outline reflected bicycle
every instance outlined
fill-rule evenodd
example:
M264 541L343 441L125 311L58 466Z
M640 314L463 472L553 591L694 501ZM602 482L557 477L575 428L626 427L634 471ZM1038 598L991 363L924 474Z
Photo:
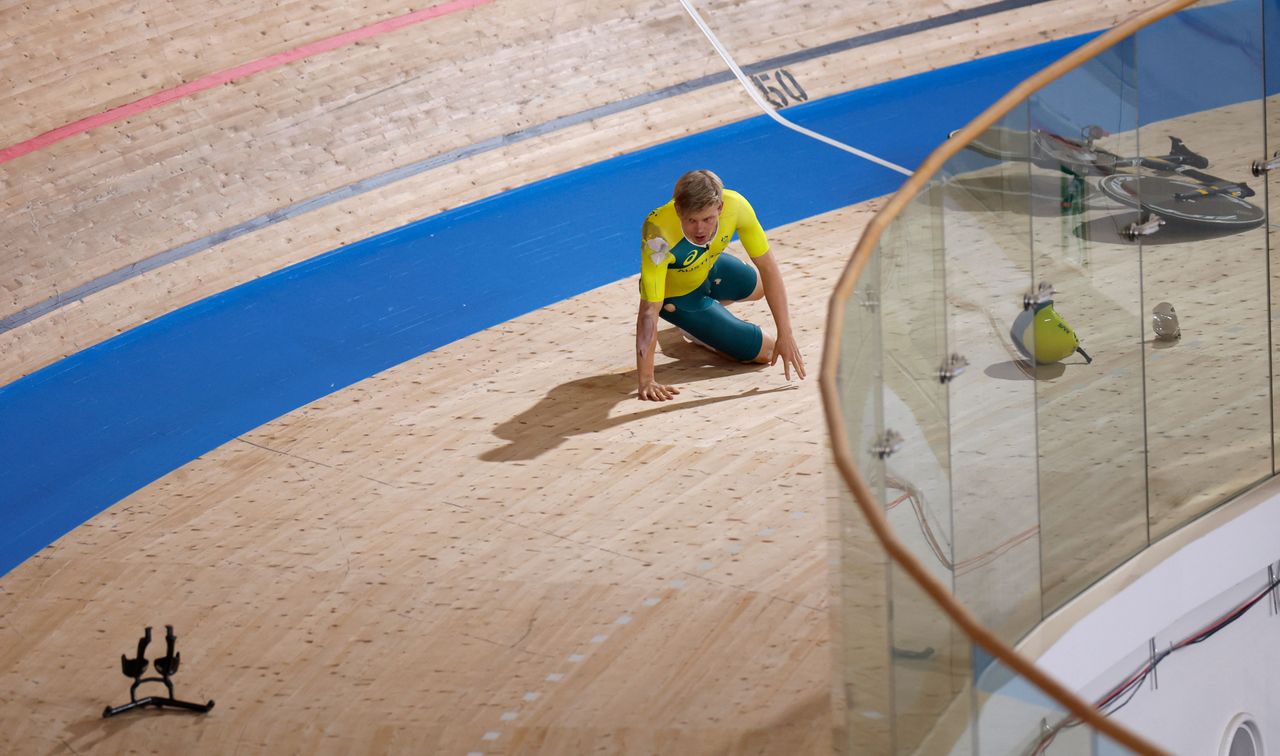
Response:
M1045 130L1022 131L1003 127L990 128L967 145L968 149L999 161L1024 161L1045 169L1064 173L1082 182L1088 177L1096 177L1098 188L1111 200L1142 211L1143 217L1126 230L1126 237L1134 238L1155 233L1167 220L1230 232L1242 231L1261 225L1265 219L1265 211L1247 199L1257 194L1246 182L1229 180L1203 172L1211 164L1208 158L1192 150L1178 137L1170 136L1169 153L1157 156L1125 157L1097 145L1096 140L1107 134L1098 126L1084 128L1079 139L1073 139Z

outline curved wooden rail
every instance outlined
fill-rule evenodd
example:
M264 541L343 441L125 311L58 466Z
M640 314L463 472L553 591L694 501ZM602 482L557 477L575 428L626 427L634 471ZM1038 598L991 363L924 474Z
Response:
M1060 684L993 634L939 582L894 533L885 515L883 502L878 501L857 467L848 444L836 380L844 309L884 230L947 162L980 134L1036 92L1143 28L1194 4L1198 0L1171 0L1128 19L1021 83L931 153L915 173L868 224L840 278L829 303L826 333L819 382L836 466L873 531L895 564L905 571L976 644L1043 691L1080 720L1138 754L1161 754L1165 751L1099 713L1094 707Z

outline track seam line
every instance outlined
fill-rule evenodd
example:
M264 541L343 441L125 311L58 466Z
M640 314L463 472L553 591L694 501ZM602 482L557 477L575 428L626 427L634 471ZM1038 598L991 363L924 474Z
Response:
M319 54L350 45L366 39L463 10L492 3L496 0L451 0L443 3L371 24L351 31L341 33L196 79L180 85L75 121L0 150L0 165L98 127L146 112L160 106L218 86Z

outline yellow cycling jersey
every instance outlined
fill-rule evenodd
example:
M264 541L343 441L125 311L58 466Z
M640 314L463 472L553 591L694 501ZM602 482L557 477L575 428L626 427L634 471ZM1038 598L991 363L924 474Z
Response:
M720 214L716 234L706 247L697 246L685 238L672 200L652 211L645 220L642 231L641 262L641 295L643 300L653 302L684 295L698 288L706 279L713 264L729 243L736 232L749 256L753 258L766 254L769 250L768 241L752 207L740 193L725 189L723 193L723 208Z

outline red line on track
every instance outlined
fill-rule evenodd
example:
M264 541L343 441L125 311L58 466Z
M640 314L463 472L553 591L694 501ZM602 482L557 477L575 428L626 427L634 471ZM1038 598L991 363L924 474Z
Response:
M232 81L275 68L372 37L449 14L494 2L494 0L451 0L428 8L412 12L307 44L216 73L73 122L44 133L25 141L0 150L0 164L46 147L94 128L139 114L159 106Z

